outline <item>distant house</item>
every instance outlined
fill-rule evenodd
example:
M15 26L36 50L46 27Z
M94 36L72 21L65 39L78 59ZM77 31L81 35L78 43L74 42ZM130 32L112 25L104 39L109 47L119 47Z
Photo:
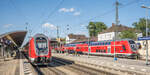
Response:
M109 28L103 31L98 34L98 41L111 40L113 40L115 35L115 30L117 34L116 37L117 35L116 39L120 39L119 34L123 31L130 30L128 29L133 29L134 31L137 35L137 37L142 37L142 32L138 30L134 29L133 28L121 25L117 25L117 26L113 23L112 22L112 26Z
M66 38L66 43L70 43L76 40L79 40L86 39L88 38L84 35L76 34L69 34Z

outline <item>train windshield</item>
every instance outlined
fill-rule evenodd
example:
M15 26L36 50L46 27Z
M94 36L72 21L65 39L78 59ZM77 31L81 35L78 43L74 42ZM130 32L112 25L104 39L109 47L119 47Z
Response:
M38 49L39 50L46 50L48 48L47 41L46 39L42 37L38 37L37 39L36 37L36 46Z
M133 51L136 51L137 49L136 44L133 40L129 40L130 46Z

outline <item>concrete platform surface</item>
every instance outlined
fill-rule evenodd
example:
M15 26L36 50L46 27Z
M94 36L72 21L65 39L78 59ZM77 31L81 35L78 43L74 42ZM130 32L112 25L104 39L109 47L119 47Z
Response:
M64 54L53 53L53 56L67 59L75 61L83 62L91 64L104 66L106 67L118 69L128 71L136 72L148 75L150 75L150 65L147 65L146 66L145 61L132 59L118 58L117 62L116 60L115 62L114 58L110 57L98 56L89 56L88 58L88 55L83 55L79 56Z
M19 72L20 71L19 68L20 70L19 65L19 60L17 59L13 60L9 60L3 61L0 62L0 75L20 75Z

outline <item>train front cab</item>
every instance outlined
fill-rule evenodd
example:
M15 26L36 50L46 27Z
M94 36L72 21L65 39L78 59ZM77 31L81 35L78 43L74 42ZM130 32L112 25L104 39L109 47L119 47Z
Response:
M116 56L119 57L133 58L137 58L139 55L138 54L136 45L134 41L132 40L123 40L119 42L115 41L117 42L115 42L116 46L115 45L116 49ZM113 50L112 49L113 52L111 53L115 53L114 52L114 47L111 47ZM119 46L120 46L120 47L119 48Z
M139 59L140 57L140 56L137 50L138 50L136 43L132 40L127 41L129 42L130 46L129 46L131 50L131 56L130 54L129 58L135 58Z
M33 63L35 65L46 65L52 61L51 53L51 49L49 47L48 39L43 38L39 37L34 37L36 38L32 38L30 42L30 44L29 48L30 46L29 51L29 56L31 63ZM43 41L40 40L44 39L43 40Z

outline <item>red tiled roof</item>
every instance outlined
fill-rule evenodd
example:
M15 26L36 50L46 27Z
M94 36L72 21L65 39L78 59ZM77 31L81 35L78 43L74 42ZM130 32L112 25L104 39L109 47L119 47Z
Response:
M118 31L116 32L121 32L127 30L132 30L136 32L140 33L141 31L133 28L122 25L121 24L116 26L115 24L111 24L113 25L111 27L107 29L102 32L100 32L100 34L104 33Z
M85 35L81 35L77 34L79 35L70 34L67 36L71 39L85 39L87 37Z

